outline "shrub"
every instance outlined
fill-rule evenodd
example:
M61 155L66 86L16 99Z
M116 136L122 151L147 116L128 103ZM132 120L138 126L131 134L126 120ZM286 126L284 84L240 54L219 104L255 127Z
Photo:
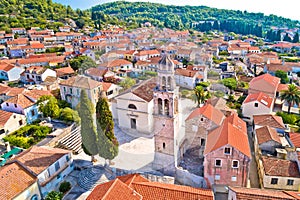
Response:
M294 125L300 118L300 117L294 114L290 114L282 112L277 112L276 114L277 116L281 116L283 120L284 123Z
M157 76L157 72L151 71L145 71L145 75L153 77Z
M78 123L80 122L80 118L77 111L74 110L70 108L66 107L67 108L62 109L60 113L60 119L66 122L74 122Z
M65 193L71 189L71 185L70 182L65 181L61 183L59 189L60 192Z
M63 193L55 191L50 191L52 192L49 192L45 198L45 200L61 200L63 197Z
M182 97L185 98L189 95L190 92L187 90L182 90L181 93Z

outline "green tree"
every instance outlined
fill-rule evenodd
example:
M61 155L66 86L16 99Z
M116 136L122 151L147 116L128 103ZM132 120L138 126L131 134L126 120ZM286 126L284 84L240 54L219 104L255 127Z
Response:
M275 73L275 76L279 78L280 78L280 82L283 84L289 83L289 79L287 73L286 72L281 70L277 70Z
M193 90L194 92L195 100L197 103L198 108L200 105L201 104L205 102L205 100L209 99L211 96L211 95L207 90L206 92L202 86L196 86Z
M80 102L77 109L78 111L79 116L81 119L81 127L82 145L83 149L86 154L91 156L91 160L94 161L94 156L98 154L97 139L96 135L96 130L94 116L95 111L94 106L88 97L86 92L84 91L86 90L81 90Z
M37 103L39 107L39 111L42 112L44 117L58 118L60 113L60 108L59 108L57 99L55 97L48 95L43 95L38 99Z
M45 198L45 200L61 200L63 197L63 193L55 191L50 191L52 192L49 192Z
M75 122L79 124L80 123L80 119L79 115L77 111L67 107L62 109L61 110L60 115L60 119L67 122Z
M288 33L286 33L283 39L283 41L291 42L291 38L289 37Z
M122 90L125 90L130 88L137 83L136 82L134 79L127 77L118 84L124 89Z
M287 102L288 104L288 114L290 114L290 110L293 105L295 104L299 105L300 101L300 92L297 86L296 86L292 84L291 83L288 87L288 89L281 92L280 96L281 100L283 100Z
M83 73L86 69L93 68L97 67L97 65L90 57L84 56L79 56L75 58L70 61L70 64L73 70L80 72L78 73Z
M236 90L237 86L237 80L234 78L226 78L222 80L223 85L227 87L232 91L232 90Z

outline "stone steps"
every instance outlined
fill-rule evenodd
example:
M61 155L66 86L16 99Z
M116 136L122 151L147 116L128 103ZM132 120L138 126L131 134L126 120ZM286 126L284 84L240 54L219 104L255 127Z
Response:
M76 154L78 154L82 152L83 150L81 146L82 144L82 140L80 130L80 126L79 126L70 133L70 134L58 141L58 143L57 147L59 148L68 149L66 150L71 150Z

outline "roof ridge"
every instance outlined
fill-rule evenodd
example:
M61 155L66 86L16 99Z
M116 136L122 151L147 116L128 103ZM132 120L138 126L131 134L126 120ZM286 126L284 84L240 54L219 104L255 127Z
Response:
M109 188L106 192L104 196L103 195L102 200L104 200L114 187L115 185L115 183L116 185L118 181L123 182L121 181L117 178L114 180L113 181L113 182Z

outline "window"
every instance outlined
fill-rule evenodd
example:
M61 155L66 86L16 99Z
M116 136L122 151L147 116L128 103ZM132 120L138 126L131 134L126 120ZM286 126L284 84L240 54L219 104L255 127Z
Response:
M200 121L203 122L204 120L204 118L201 118Z
M66 158L67 163L70 159L68 155L67 154Z
M73 92L71 87L70 90L70 94L74 93Z
M17 108L17 104L14 104L14 107Z
M221 161L222 160L218 159L216 160L215 161L215 166L217 167L221 167Z
M23 121L21 120L19 120L19 124L20 126L23 125Z
M135 109L136 111L137 107L133 104L129 104L128 107L128 108L133 109Z
M66 87L63 87L64 92L66 92Z
M166 147L166 145L163 141L163 149L167 148Z
M0 134L6 133L5 132L5 130L4 129L0 129Z
M60 172L57 176L57 179L60 179L61 178L61 174Z
M237 177L236 176L232 176L231 179L231 181L236 182L237 181Z
M77 94L79 97L80 93L79 89L77 89L77 90Z
M278 182L278 178L272 178L271 180L271 184L276 185Z
M294 184L294 180L288 179L287 181L287 185L291 185L290 186Z
M227 147L225 147L224 150L224 154L231 154L231 148Z
M238 168L239 166L239 161L235 160L233 160L232 163L232 168Z
M31 110L31 115L34 116L35 116L35 110Z
M36 194L32 196L31 199L32 200L38 200L38 195Z
M215 180L220 180L220 175L218 174L215 175Z
M6 102L6 106L9 106L8 102L7 104Z
M136 129L136 119L131 119L131 129Z
M201 138L200 141L200 145L203 146L205 145L205 139Z
M56 162L55 165L55 171L58 171L60 167L60 166L59 162Z
M255 103L254 106L257 107L258 107L258 103Z

